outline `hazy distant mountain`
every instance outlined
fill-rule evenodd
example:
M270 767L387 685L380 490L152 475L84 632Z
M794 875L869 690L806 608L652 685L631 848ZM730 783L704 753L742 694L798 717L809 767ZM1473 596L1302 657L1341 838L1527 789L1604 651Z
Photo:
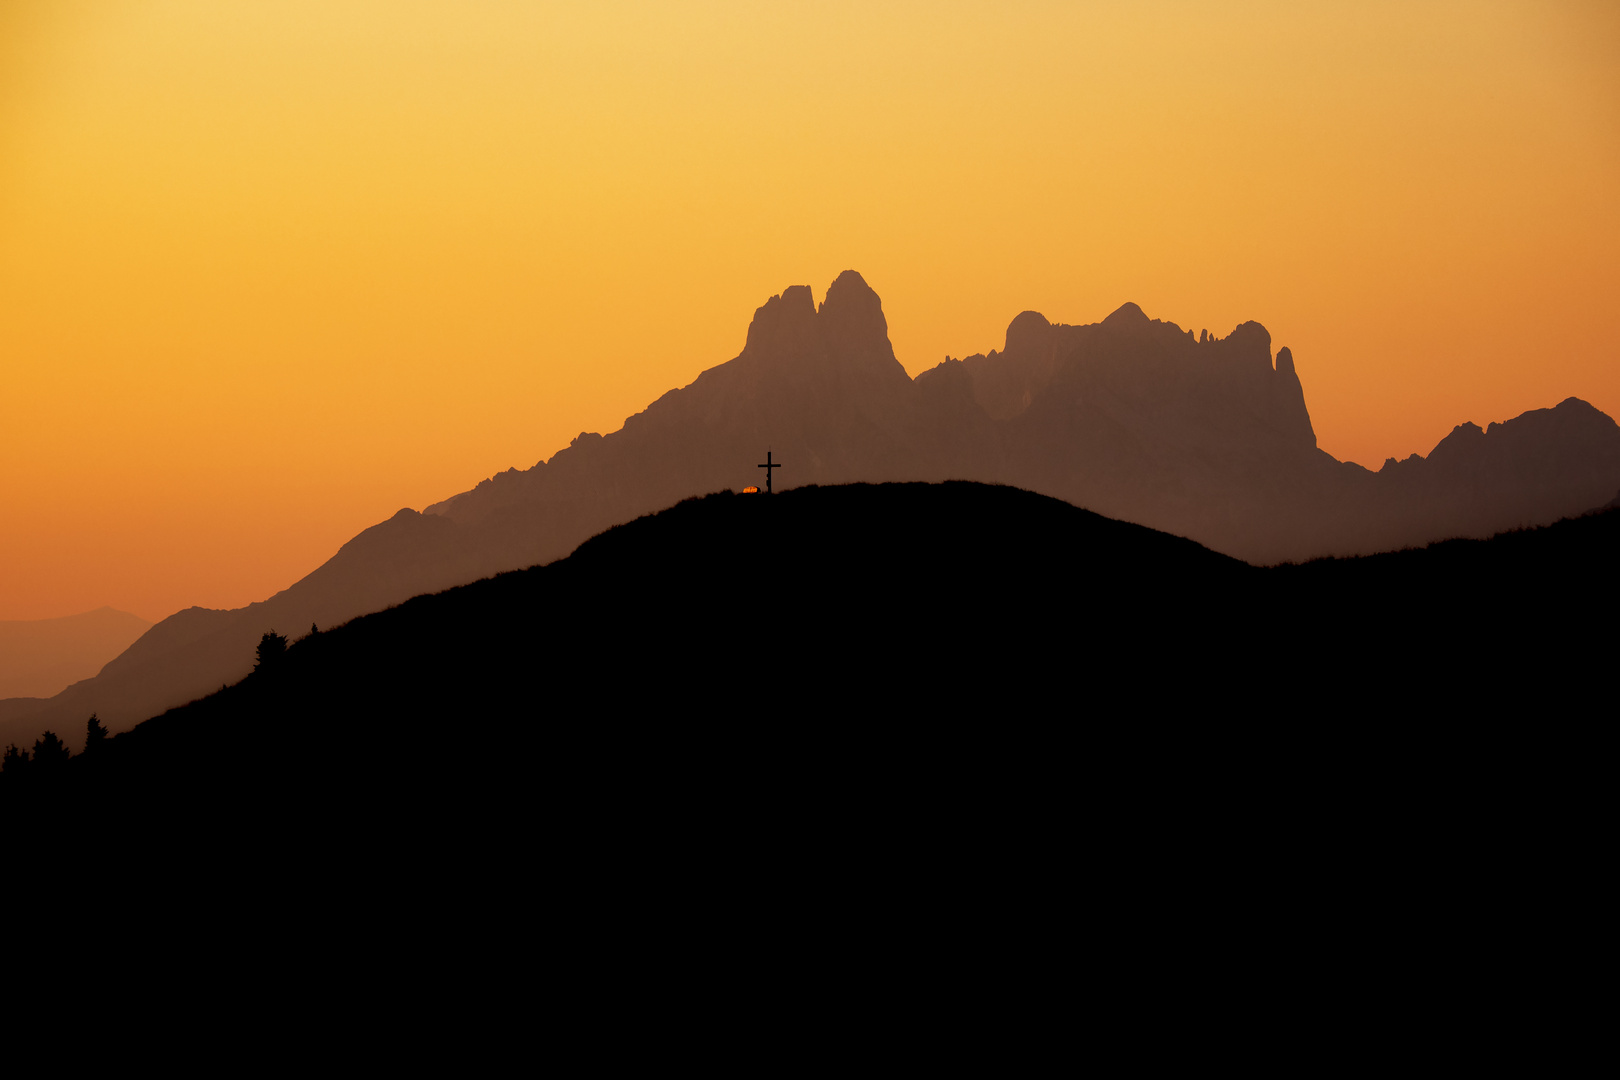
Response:
M943 363L918 377L920 386L934 380L970 386L974 403L999 420L1003 453L994 478L1194 539L1257 564L1387 550L1454 536L1484 537L1506 529L1551 522L1596 507L1620 482L1620 429L1612 419L1575 397L1482 430L1470 423L1459 426L1425 458L1390 459L1377 474L1319 451L1290 349L1279 349L1273 362L1269 333L1258 323L1244 323L1222 340L1149 318L1129 303L1097 325L1052 326L1036 312L1023 312L1009 327L1005 352Z
M1389 463L1377 474L1319 451L1290 349L1272 354L1269 333L1257 322L1244 323L1223 339L1181 330L1126 304L1098 325L1055 326L1033 311L1012 320L1003 352L947 361L909 380L892 353L879 298L850 270L831 286L818 312L807 287L792 287L757 310L742 354L665 395L608 437L585 433L553 458L524 472L508 471L426 511L489 532L483 542L511 566L557 558L595 531L695 493L754 483L765 446L784 464L777 487L859 481L969 479L1013 484L1116 517L1172 532L1252 562L1273 562L1380 550L1552 521L1602 504L1620 485L1620 426L1578 398L1481 429L1465 423L1425 458Z
M460 530L447 520L403 510L393 519L362 532L313 573L269 599L236 610L187 609L159 622L103 668L97 677L74 684L50 700L18 699L0 701L0 744L30 744L41 730L55 730L77 746L89 715L96 712L114 731L242 678L251 668L255 646L266 629L277 629L296 638L315 624L330 626L416 595L476 579L492 571L475 546L458 543Z
M91 678L152 626L146 619L108 607L77 615L43 620L0 621L0 699L24 697L47 698L80 680Z
M1387 463L1377 474L1319 451L1290 349L1272 350L1268 331L1251 321L1218 339L1152 319L1130 303L1094 326L1055 326L1033 311L1013 319L1002 351L943 363L911 380L892 353L880 300L859 275L848 270L833 283L818 309L807 286L791 287L756 310L741 354L658 399L608 436L584 432L566 448L526 471L508 470L420 514L407 510L359 535L313 574L261 604L227 613L192 609L162 622L96 679L74 687L21 720L0 705L0 740L31 738L35 723L77 733L92 710L120 728L247 674L257 637L267 628L297 634L480 576L561 558L594 533L698 494L757 483L767 447L782 464L776 488L863 481L968 479L1012 484L1198 541L1228 555L1263 563L1388 549L1542 523L1600 506L1620 490L1620 427L1577 398L1488 427L1460 426L1426 457Z

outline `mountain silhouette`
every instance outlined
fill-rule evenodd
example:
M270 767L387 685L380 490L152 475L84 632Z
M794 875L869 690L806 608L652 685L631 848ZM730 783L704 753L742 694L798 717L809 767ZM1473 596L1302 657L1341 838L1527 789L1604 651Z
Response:
M816 310L808 287L789 289L757 310L742 354L655 402L609 437L585 433L551 459L523 472L508 471L425 511L479 529L510 566L559 558L592 532L694 494L753 482L747 473L766 444L786 464L779 485L959 479L1011 484L1187 537L1250 562L1267 563L1388 550L1452 536L1482 536L1585 512L1620 488L1620 426L1577 398L1488 427L1476 442L1455 431L1430 454L1372 472L1318 450L1292 352L1282 347L1273 359L1268 331L1249 321L1222 339L1149 318L1133 303L1091 326L1053 325L1033 311L1012 320L1003 352L947 361L909 380L891 351L879 299L858 274L845 271Z
M326 628L419 594L564 557L589 536L696 495L758 483L756 464L768 447L784 467L775 478L777 489L862 482L970 480L1019 486L1116 518L1189 538L1227 555L1259 564L1375 552L1547 523L1604 504L1620 486L1620 427L1578 398L1486 427L1462 424L1426 457L1388 462L1376 473L1318 449L1293 355L1253 321L1222 337L1182 330L1127 303L1096 325L1055 325L1034 311L1015 317L999 352L946 361L911 380L894 356L879 297L855 271L845 271L817 307L808 286L791 287L756 310L740 355L659 398L610 435L583 432L565 448L530 469L505 471L420 513L408 509L357 536L317 571L265 602L229 612L190 609L162 622L96 677L40 704L0 706L0 740L29 738L44 725L72 731L95 711L115 730L245 676L255 642L269 629L297 635L314 622Z
M800 488L775 497L713 494L606 531L563 560L450 589L304 637L235 685L143 723L69 762L64 802L90 814L116 809L125 823L165 816L187 832L301 844L299 830L320 830L351 854L350 827L396 832L411 845L454 820L510 835L548 817L614 815L619 804L689 813L713 792L727 792L721 819L780 804L787 788L809 808L836 807L851 779L877 773L874 788L1019 799L1023 784L1070 792L1082 776L1106 783L1125 746L1148 747L1157 786L1169 772L1206 791L1229 783L1210 768L1285 762L1298 774L1267 779L1301 789L1377 758L1381 775L1443 760L1454 771L1509 736L1546 696L1549 665L1596 672L1608 645L1589 619L1590 593L1616 584L1620 513L1603 513L1482 541L1454 541L1382 555L1259 569L1190 542L1014 488L952 482ZM1479 594L1488 581L1488 618L1457 617Z
M107 607L81 614L51 619L0 622L0 698L49 698L75 682L92 677L107 663L115 658L154 624L138 616Z

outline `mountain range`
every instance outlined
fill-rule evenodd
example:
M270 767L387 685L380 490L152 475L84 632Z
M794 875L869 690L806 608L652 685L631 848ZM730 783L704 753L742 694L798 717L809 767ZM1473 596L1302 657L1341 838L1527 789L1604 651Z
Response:
M783 465L777 488L862 482L970 480L1018 486L1105 515L1194 540L1217 552L1258 565L1375 552L1553 522L1607 504L1620 490L1620 430L1612 419L1576 397L1487 427L1460 424L1426 456L1386 462L1376 473L1319 450L1290 348L1275 351L1263 325L1246 321L1223 338L1181 329L1125 304L1097 325L1055 325L1034 311L1013 318L1002 350L945 362L911 379L894 356L880 299L857 272L845 271L817 305L808 286L791 286L756 310L740 355L659 398L610 435L583 432L567 447L530 469L503 472L420 513L407 509L358 535L312 574L266 601L228 612L191 608L160 622L92 678L44 702L0 702L0 742L24 743L43 727L76 734L93 711L117 730L243 677L251 666L254 646L267 629L297 634L499 572L559 560L592 535L695 495L756 484L767 447Z
M90 678L149 629L153 623L127 612L104 607L81 614L51 619L0 622L0 699L24 697L49 698L74 682Z

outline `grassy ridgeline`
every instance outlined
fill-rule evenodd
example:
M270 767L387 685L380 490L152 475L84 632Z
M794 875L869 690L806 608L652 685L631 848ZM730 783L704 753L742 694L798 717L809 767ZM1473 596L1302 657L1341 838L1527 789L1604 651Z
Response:
M1585 738L1579 691L1600 681L1614 635L1601 598L1613 595L1620 513L1606 513L1520 533L1380 556L1259 569L1189 542L1012 488L952 483L802 488L769 498L723 493L689 501L595 537L568 559L431 595L301 639L240 684L151 720L56 768L7 775L2 794L12 813L112 813L125 822L152 818L186 830L287 834L373 820L393 835L469 819L521 828L538 813L645 814L658 805L725 819L763 807L844 813L876 799L1038 807L1092 793L1235 793L1260 785L1315 800L1369 767L1399 786L1442 760L1543 743L1549 725Z

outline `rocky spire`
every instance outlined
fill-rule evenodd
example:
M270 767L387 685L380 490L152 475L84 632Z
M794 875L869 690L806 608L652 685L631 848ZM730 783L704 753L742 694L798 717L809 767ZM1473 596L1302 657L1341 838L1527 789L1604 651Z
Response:
M744 354L763 355L797 354L811 348L818 335L817 317L811 289L807 284L789 287L757 309L747 332Z
M830 285L818 316L823 334L835 349L846 353L883 355L892 358L893 353L887 335L887 325L879 297L855 270L846 270Z

